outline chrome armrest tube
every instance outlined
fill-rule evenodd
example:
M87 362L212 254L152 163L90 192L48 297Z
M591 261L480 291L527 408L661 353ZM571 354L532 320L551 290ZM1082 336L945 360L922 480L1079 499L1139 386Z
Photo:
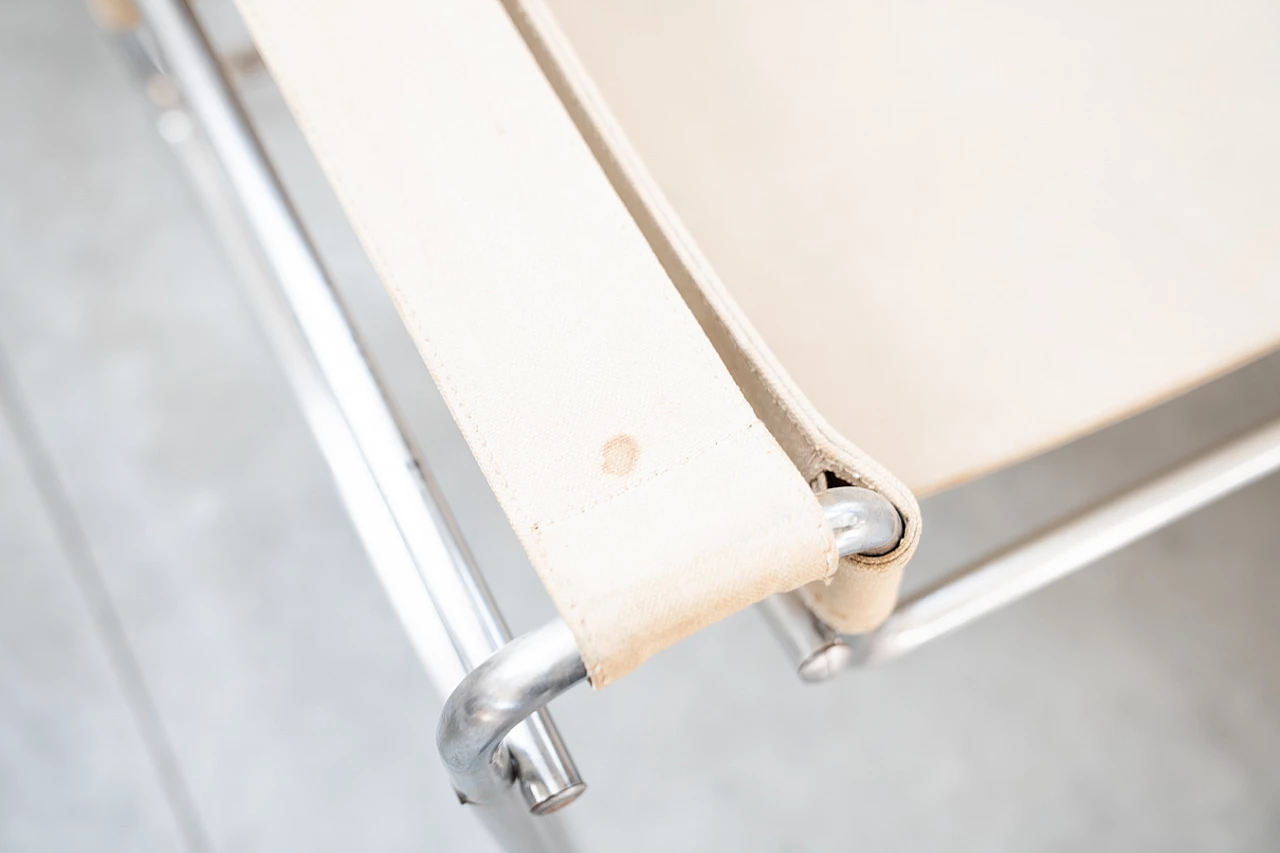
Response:
M563 621L559 619L518 637L472 671L447 700L437 728L437 746L462 801L480 804L505 794L506 789L516 780L515 765L504 740L512 729L561 693L587 678L587 672L571 632ZM567 804L581 792L581 784L533 807L536 814L550 813Z
M176 122L167 134L193 175L220 228L256 272L257 302L372 562L433 681L449 695L437 732L437 745L462 800L479 804L510 803L513 793L534 815L551 813L577 797L585 788L543 706L587 676L568 627L558 619L513 641L436 488L415 454L358 343L351 324L195 18L183 0L137 0L164 71L181 86L184 111L204 135L194 140ZM821 681L849 665L885 662L937 638L1099 559L1280 468L1280 421L1275 421L903 599L885 625L866 635L842 638L813 615L796 592L775 596L758 606L805 681ZM901 518L884 498L863 488L842 487L818 494L842 555L883 553L896 545L902 534Z
M1280 420L1276 420L1181 464L1148 481L1092 507L1074 517L1035 534L1008 549L962 569L934 585L904 598L881 628L867 634L844 638L851 649L849 663L876 664L892 660L1095 562L1280 469Z
M503 739L512 728L562 692L587 679L587 671L570 632L562 620L557 619L538 629L515 639L469 674L449 697L437 729L437 745L461 801L482 804L500 797L515 780L509 743ZM887 499L877 493L859 487L841 487L818 494L842 557L858 553L883 553L897 546L903 531L902 519ZM784 644L798 657L808 658L808 669L815 672L833 662L824 658L821 650L840 639L807 612L794 592L776 596L760 604ZM577 796L580 790L568 792L534 811L538 814L553 811ZM811 645L821 647L816 654Z
M188 3L183 0L136 0L145 26L131 46L137 60L157 63L151 80L175 81L181 98L161 104L160 128L188 171L247 285L371 562L430 679L445 696L475 667L509 643L511 636L421 456L415 452L357 338L354 328L259 142L237 96ZM529 707L506 733L508 772L519 776L518 811L549 811L577 795L584 786L548 714ZM506 836L517 840L532 833L510 821L515 829ZM545 844L512 843L520 849L546 849ZM508 817L514 804L509 797L502 810Z

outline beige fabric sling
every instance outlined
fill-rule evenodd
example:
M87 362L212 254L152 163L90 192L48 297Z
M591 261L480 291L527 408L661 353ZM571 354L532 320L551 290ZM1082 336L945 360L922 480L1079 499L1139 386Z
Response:
M811 584L804 590L809 604L828 624L848 633L861 633L877 627L893 611L904 568L919 543L923 523L915 497L901 481L827 422L790 377L721 281L638 156L546 6L538 0L507 0L509 9L611 181L752 406L806 478L817 485L843 482L872 488L890 499L904 520L904 536L894 551L878 556L853 555L842 559L839 573L829 581ZM824 340L844 333L842 325L831 329L816 319L832 316L826 304L806 302L805 282L785 273L770 282L776 299L811 316L798 336L829 356L824 383L854 397L866 393L860 380L869 365L850 354L823 348ZM867 422L892 420L894 413L873 407ZM628 35L619 29L606 34L624 41ZM750 175L742 175L744 193L750 193ZM869 364L881 363L877 353Z
M724 284L760 337L730 332L731 345L762 366L761 389L780 387L792 401L805 394L830 423L800 428L811 436L850 436L920 494L930 493L1070 440L1258 357L1280 344L1280 20L1270 0L997 3L984 0L924 3L857 0L546 0L618 124L588 104L626 175L661 230L680 217L688 227L673 230L678 253L695 241L708 258L685 260L693 288L715 303ZM568 55L536 0L515 0L558 58ZM583 70L566 62L571 89L594 90ZM839 461L841 442L813 438L817 451ZM757 356L767 345L796 386ZM762 413L789 453L798 454L784 431ZM759 409L744 370L734 374ZM730 329L735 311L717 307Z
M497 0L239 0L256 43L291 107L505 511L559 610L575 634L595 686L602 686L679 638L774 592L829 578L837 567L833 543L808 484L753 413L607 181Z

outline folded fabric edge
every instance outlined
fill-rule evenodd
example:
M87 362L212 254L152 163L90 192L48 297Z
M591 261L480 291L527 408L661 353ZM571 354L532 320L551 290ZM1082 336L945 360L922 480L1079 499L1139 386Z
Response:
M574 634L594 688L602 688L666 648L721 619L774 594L825 581L835 573L838 559L833 536L805 481L763 425L756 422L681 465L582 513L538 525L528 532L528 548L541 579ZM736 463L745 457L756 461L749 467Z
M836 629L850 634L871 631L888 617L895 603L904 568L918 546L923 521L916 498L900 480L828 424L794 384L732 298L640 160L543 0L503 0L504 6L590 148L678 290L754 410L807 481L816 483L828 475L881 492L898 510L904 520L904 536L897 548L885 555L842 557L839 572L831 581L807 588L804 595L817 614Z

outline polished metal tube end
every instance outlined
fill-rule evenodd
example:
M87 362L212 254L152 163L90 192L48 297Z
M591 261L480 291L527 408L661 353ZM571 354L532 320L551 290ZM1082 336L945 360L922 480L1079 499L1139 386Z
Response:
M839 635L819 620L808 608L797 590L772 596L758 604L757 609L763 615L788 657L796 667L797 674L805 683L818 683L833 676L845 668L852 660L852 651Z
M551 814L567 806L579 798L586 790L586 784L582 782L577 782L541 800L530 807L530 812L535 815L542 816Z
M796 667L797 674L805 683L821 683L852 665L855 656L854 651L839 634L820 620L808 607L799 590L772 596L759 604L758 608L774 632L788 657ZM885 554L897 547L903 535L903 522L897 510L884 496L863 487L842 486L818 492L817 496L841 557Z
M904 527L901 515L887 498L869 489L853 486L840 486L819 492L815 495L823 509L825 519L833 533L838 551L842 557L858 555L873 556L885 554L897 547L903 537Z
M538 713L546 703L574 685L586 681L587 673L571 633L562 620L556 619L541 628L514 639L468 674L446 700L437 731L437 746L458 793L465 802L483 804L501 796L515 783L520 783L526 804L534 814L548 814L576 799L586 788L555 737L548 743L537 735L546 733L546 717Z
M853 651L849 645L837 637L819 648L798 662L797 673L801 680L807 683L820 683L833 677L848 667L853 661Z

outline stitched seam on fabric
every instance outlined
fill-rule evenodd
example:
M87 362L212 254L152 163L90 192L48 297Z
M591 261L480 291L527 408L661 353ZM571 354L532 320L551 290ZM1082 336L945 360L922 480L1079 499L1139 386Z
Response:
M731 327L725 315L698 283L693 273L692 258L670 239L665 217L660 217L657 206L650 203L648 194L632 172L613 151L621 141L617 139L607 139L598 122L588 120L589 134L598 141L598 146L587 145L596 155L608 161L623 178L628 189L656 227L657 237L665 248L679 260L680 271L686 273L698 300L711 316L722 333L736 343L749 343ZM755 378L775 407L791 425L804 435L812 432L798 418L790 406L786 405L758 365L753 347L738 346L748 370ZM584 99L571 82L565 79L565 87L571 94L578 109L589 116L594 112L584 105ZM675 277L663 269L674 282ZM677 288L678 294L683 295L683 290ZM604 169L607 178L610 170Z
M545 522L543 527L548 528L584 515L629 493L657 480L697 459L723 444L749 432L758 426L762 426L758 421L754 420L743 427L738 427L717 439L705 445L663 468L651 473L620 490L604 496L587 504L569 510L556 519Z
M719 331L734 343L742 357L742 361L758 387L763 391L775 411L779 412L784 419L803 436L810 436L814 433L807 424L801 421L795 411L782 396L764 372L754 348L744 335L730 325L729 320L698 283L693 275L689 257L683 252L663 232L662 239L667 248L680 260L682 267L686 270L697 299L711 316ZM867 484L860 470L857 475L862 484Z
M720 332L736 343L746 368L755 379L757 386L761 387L775 411L779 411L785 420L804 437L814 436L812 428L801 420L762 370L757 355L744 334L737 334L729 322L694 278L691 261L667 236L665 230L659 227L660 237L664 245L679 259L682 270L686 271L699 301L712 318ZM918 537L905 536L894 551L876 558L865 558L860 555L843 558L836 554L834 561L830 558L831 544L827 544L829 570L824 580L829 582L839 570L840 563L847 559L851 566L874 572L882 571L895 565ZM852 479L862 485L878 489L861 468L841 465L855 475ZM814 447L813 454L821 458L824 465L833 467L834 460ZM653 220L657 222L657 213L651 213ZM649 208L642 197L640 203Z
M661 192L645 179L643 169L633 170L615 152L630 153L629 160L639 160L607 106L603 104L580 66L578 76L570 75L575 63L566 64L556 44L532 20L523 3L517 0L505 4L525 26L517 28L532 33L531 46L535 55L546 54L547 62L540 62L552 86L557 91L592 153L660 260L664 251L674 258L677 268L674 273L663 265L674 285L678 275L687 280L688 288L675 288L682 298L686 289L696 290L695 298L744 364L755 385L765 393L761 404L767 405L796 431L798 440L808 447L809 464L820 463L823 468L837 469L844 478L894 496L900 490L876 485L881 478L857 462L858 453L842 452L848 460L838 465L831 453L819 449L819 443L837 446L841 444L799 412L803 408L790 392L785 398L763 370L763 355L727 310L702 287L696 269L714 281L714 271L703 270L704 264L695 264L696 252L690 252L683 241L675 242L670 235L684 233L679 227L673 227L662 206L651 202ZM901 563L913 550L919 536L919 518L905 510L909 503L902 504L908 528L898 549L877 558L848 557L850 566L873 568ZM626 199L631 198L637 210Z
M598 171L610 195L621 205L624 216L636 230L646 251L658 268L667 287L662 288L661 299L668 312L682 325L692 320L703 342L711 348L714 358L700 359L699 370L716 384L722 381L721 369L727 374L729 370L705 333L644 231L611 178L609 171L600 161L595 147L586 136L590 135L602 141L606 157L619 166L608 145L591 122L587 122L588 132L574 119L573 106L585 111L578 93L559 71L559 62L552 63L558 77L565 81L565 87L573 99L573 105L566 103L557 87L538 59L538 51L528 44L519 21L513 21L518 34L530 53L554 100L567 118L578 139L585 148L588 160ZM527 13L519 3L511 4L504 2L503 6L513 18L518 16L528 28L537 31L537 27L532 25ZM729 374L730 385L742 396L742 391ZM546 50L545 44L539 39L539 47ZM750 409L749 401L743 400Z
M380 242L364 227L363 221L352 217L351 224L387 288L392 291L397 305L417 332L417 344L429 351L433 377L440 383L457 416L465 420L476 443L475 450L484 453L489 470L502 487L504 503L519 520L519 526L527 531L536 555L535 564L568 613L563 613L575 623L594 686L601 687L609 681L608 674L599 658L595 633L573 596L567 595L565 582L546 552L543 530L556 522L540 523L528 513L522 500L516 495L451 375L442 362L439 351L425 330L411 301L405 298L405 288L388 263ZM563 520L585 513L598 506L685 464L735 436L754 428L759 422L754 420L743 428L736 428L727 435L623 490L564 516ZM313 142L312 149L339 198L350 198L344 181L337 177L332 167L332 156L326 147ZM675 292L662 294L666 313L681 323L688 323L687 307ZM723 381L713 361L703 359L701 371L716 382ZM319 138L314 123L294 115L307 137L313 141Z
M405 313L417 333L415 342L419 349L426 348L430 354L428 366L433 377L442 388L456 416L466 421L477 445L474 449L483 452L493 476L502 486L504 503L513 514L520 517L522 526L533 522L521 501L514 493L507 478L451 375L431 337L427 333L410 301L405 298L405 289L387 261L380 243L364 226L362 221L349 216L352 227L387 289L393 291L396 306ZM319 137L313 124L295 112L295 119L311 144L312 150L339 199L350 199L345 182L336 175L328 149L317 141Z
M658 205L651 204L647 184L638 180L635 174L614 152L619 148L635 154L625 137L616 132L616 121L608 110L596 104L587 107L588 100L564 71L551 46L539 37L541 49L551 55L553 68L574 108L587 117L584 122L574 122L594 157L607 161L614 169L599 165L608 181L611 170L622 176L625 187L655 227L658 241L679 261L679 271L687 275L698 300L727 337L737 343L745 343L745 335L738 334L730 327L725 314L713 303L692 272L692 258L671 240L665 217L660 217ZM800 421L791 407L785 404L756 363L754 347L738 346L748 370L762 387L777 411L802 435L811 435L812 431ZM528 25L530 18L524 10L520 8L520 16ZM676 289L686 310L691 310L683 300L683 288ZM674 285L675 276L664 267L664 272ZM636 225L649 243L644 229L637 220ZM661 265L660 253L650 247ZM603 115L604 122L592 120ZM623 199L624 207L630 208ZM618 192L620 200L624 193Z
M693 270L692 258L669 238L657 212L640 192L630 175L610 153L609 158L623 170L628 185L657 228L662 245L676 257L681 271L686 275L700 305L711 317L718 331L729 339L740 355L743 364L774 411L799 432L801 439L810 445L812 455L820 459L824 467L837 467L847 470L853 482L881 491L874 478L868 478L866 469L852 461L837 466L831 456L814 445L813 439L817 434L812 426L800 419L795 407L789 406L790 394L784 399L775 383L770 381L762 368L760 358L747 335L738 331L707 293L698 283ZM847 559L849 564L874 571L897 564L912 550L919 535L905 535L898 547L888 554L872 558L855 555L848 558L837 558L837 565ZM918 527L913 518L909 519L910 527ZM821 440L829 442L829 438L824 435Z
M445 396L458 416L466 421L495 478L501 483L504 492L503 501L524 525L539 523L535 515L527 511L523 502L510 487L510 483L484 437L484 432L468 407L458 385L453 379L432 339L427 333L399 278L386 261L386 255L377 239L356 218L351 218L352 226L387 288L394 293L396 303L417 332L418 345L429 350L432 376L449 391ZM656 256L655 261L668 287L659 289L660 300L667 315L675 321L677 329L691 321L698 325ZM585 512L594 506L612 499L649 480L657 477L710 449L725 440L728 435L692 453L668 467L621 491L604 497L584 507L570 511L560 520ZM344 181L335 175L330 167L332 160L328 150L319 144L312 144L313 151L339 198L349 198ZM713 358L700 358L698 367L703 376L713 384L721 384L725 378L716 365L724 366L712 347ZM295 118L309 139L318 139L315 126L295 114ZM696 339L683 328L679 335L687 340ZM736 384L729 377L731 386L738 391ZM652 250L644 240L646 248L653 257ZM736 427L732 434L743 430ZM606 184L612 189L605 175Z
M347 215L351 225L385 287L394 292L396 305L408 315L419 335L419 339L431 353L429 368L434 379L451 393L445 395L451 406L471 427L471 431L489 463L489 469L504 489L504 504L526 524L531 522L522 502L514 493L492 450L485 440L477 422L465 404L457 386L444 364L432 339L427 335L414 309L404 296L405 291L398 278L392 271L379 242L364 226L363 221ZM308 119L300 115L301 110L291 109L293 116L339 200L350 199L345 181L338 177L333 168L333 158L327 146L322 144L316 126ZM272 73L282 94L289 92L295 97L285 97L286 102L291 104L301 100L291 86L284 85L277 74Z
M578 601L567 594L562 568L550 564L543 528L577 517L655 480L761 425L755 418L654 473L620 491L601 498L545 525L533 519L521 497L512 491L509 479L488 441L432 337L428 335L414 303L405 297L409 291L388 263L383 244L367 228L367 216L351 222L372 262L414 331L418 343L459 420L466 423L476 452L484 457L487 471L502 489L502 501L523 529L537 560L536 565L565 608L565 616L574 625L589 660L593 683L602 687L610 677L599 657L598 638L581 611ZM688 327L691 311L660 262L655 260L663 277L662 284L669 289L659 294L665 306L664 312L680 324L675 329L681 339L694 338L709 346L703 334ZM320 144L316 125L295 112L295 117L313 144L312 148L340 198L350 199L349 186L332 168L336 151ZM783 401L744 347L741 351L747 369L763 387L772 404L803 438L810 432ZM699 373L713 381L713 387L724 385L727 369L715 351L698 360ZM827 578L831 577L838 562L830 559L834 548L819 512L816 528L826 557ZM696 284L703 306L715 316L716 326L733 340L738 340ZM387 189L405 200L404 188L396 186Z

